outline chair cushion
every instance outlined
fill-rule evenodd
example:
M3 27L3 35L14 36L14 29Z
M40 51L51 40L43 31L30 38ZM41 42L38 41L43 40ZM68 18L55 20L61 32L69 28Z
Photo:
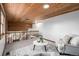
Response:
M73 46L69 44L65 46L65 50L64 53L67 54L79 56L79 47Z

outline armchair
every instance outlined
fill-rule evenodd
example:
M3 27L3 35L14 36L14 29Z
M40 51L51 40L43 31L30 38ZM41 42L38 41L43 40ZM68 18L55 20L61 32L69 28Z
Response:
M73 37L64 45L64 49L63 54L70 55L74 56L72 55L77 56L79 56L79 36L78 35L74 35L69 37Z

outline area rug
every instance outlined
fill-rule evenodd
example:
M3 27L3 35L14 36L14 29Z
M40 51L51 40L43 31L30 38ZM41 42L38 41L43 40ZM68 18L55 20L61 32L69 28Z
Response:
M48 45L47 46L47 53L45 50L43 46L36 46L34 51L33 49L33 45L29 45L15 50L10 51L10 56L59 56L59 54L55 46L54 46L50 44Z

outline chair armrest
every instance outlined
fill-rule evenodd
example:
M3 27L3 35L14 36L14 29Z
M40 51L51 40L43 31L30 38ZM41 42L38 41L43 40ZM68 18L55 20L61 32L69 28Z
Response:
M45 39L44 40L55 43L57 42L51 40Z

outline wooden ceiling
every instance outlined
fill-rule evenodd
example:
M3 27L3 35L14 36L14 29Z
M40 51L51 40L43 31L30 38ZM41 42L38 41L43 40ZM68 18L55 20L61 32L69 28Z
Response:
M10 4L7 3L5 4L3 4L5 12L7 17L7 21L10 22L23 22L27 24L33 24L31 23L35 20L40 20L41 19L42 20L52 17L60 15L66 13L74 11L79 10L79 5L77 2L76 4L70 3L52 3L48 5L51 6L47 9L44 9L43 6L45 3L41 4L43 3L39 4L41 3L37 4L38 3L22 3L24 4L20 3L16 4L18 3L10 3L12 4L8 3Z
M74 10L78 10L79 8L79 4L60 4L56 3L48 4L51 6L47 9L44 9L43 6L45 4L33 4L35 3L31 4L27 4L29 3L23 4L18 3L20 4L14 4L10 3L12 4L4 4L4 8L7 15L7 20L10 21L22 21L20 22L25 21L23 22L27 21L26 22L28 21L28 23L30 19L31 20L38 19L36 20L40 19L44 19L55 16L65 13L70 12Z

